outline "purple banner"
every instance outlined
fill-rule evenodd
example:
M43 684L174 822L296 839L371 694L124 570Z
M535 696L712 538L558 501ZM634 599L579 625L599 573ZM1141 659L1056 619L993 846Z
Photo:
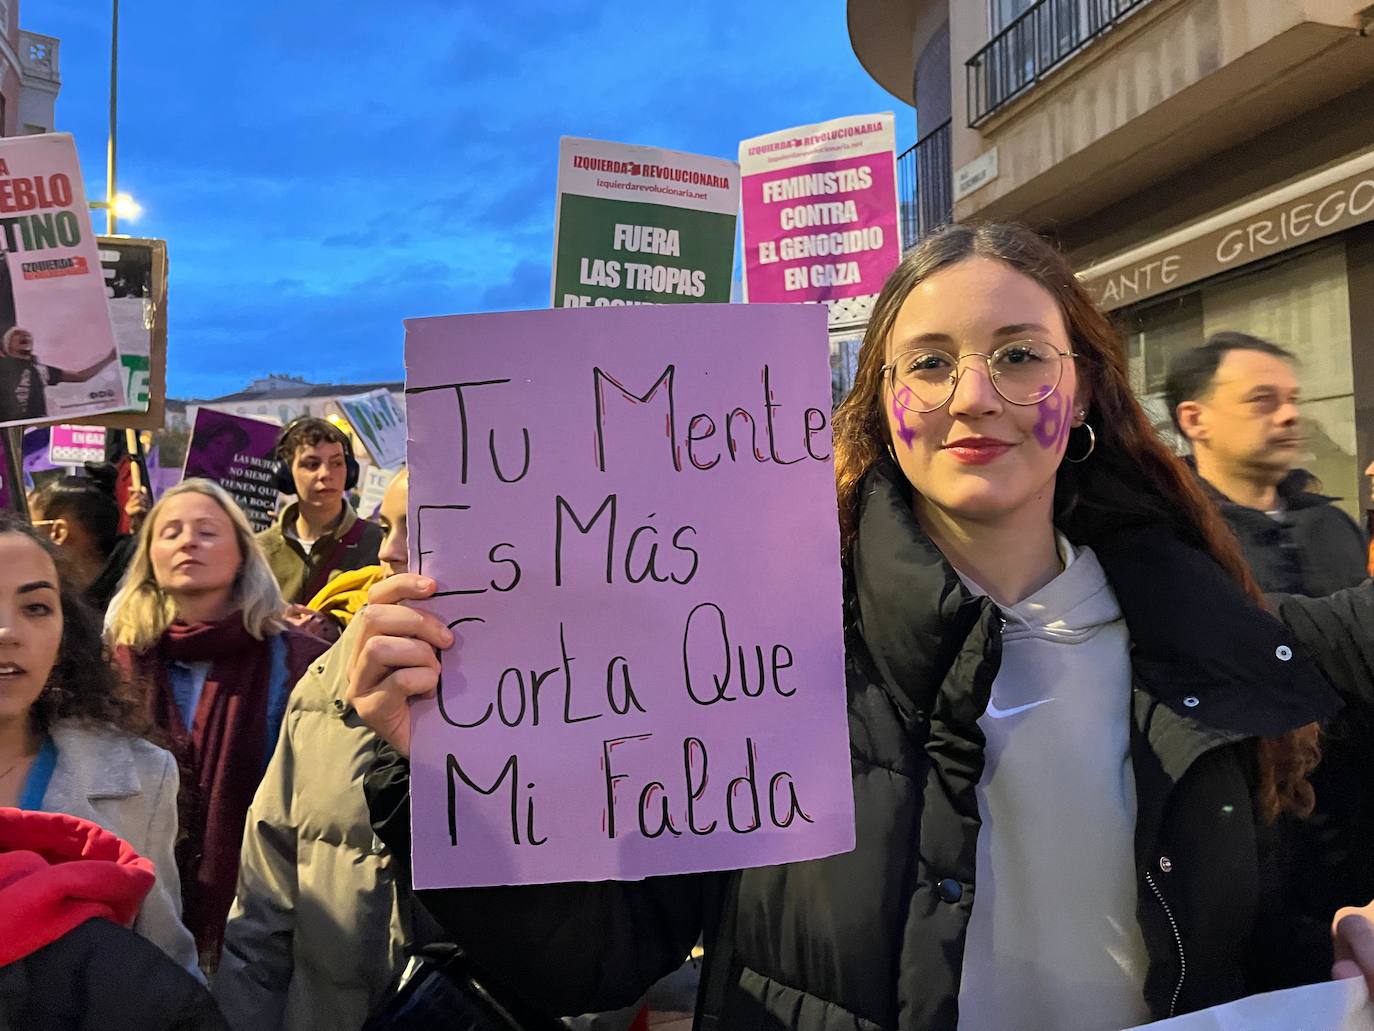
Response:
M273 424L207 409L199 408L183 469L183 478L209 478L228 490L247 515L256 531L270 527L276 509L278 493L273 483L275 466L273 454L281 428Z
M411 765L415 884L418 888L609 879L786 863L852 849L854 826L843 665L841 581L830 431L830 376L824 307L793 305L693 305L554 310L410 320L406 325L412 567L437 580L440 594L429 607L454 629L460 643L446 654L439 697L416 705Z

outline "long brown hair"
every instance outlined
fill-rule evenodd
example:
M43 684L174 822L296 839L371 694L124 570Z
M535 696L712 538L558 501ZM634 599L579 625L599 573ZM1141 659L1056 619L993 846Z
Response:
M1129 385L1124 345L1119 331L1086 293L1063 255L1035 232L1016 224L978 223L947 226L931 234L906 255L878 294L861 349L853 388L834 415L836 477L843 548L848 552L856 532L858 490L865 476L891 444L882 398L886 346L901 306L915 286L941 270L976 256L996 260L1034 280L1057 300L1065 320L1080 380L1086 383L1090 400L1087 421L1097 436L1091 462L1062 464L1056 478L1054 520L1070 539L1090 547L1129 524L1166 525L1183 540L1204 550L1259 603L1263 597L1243 558L1238 543L1187 467L1161 442ZM1260 740L1257 803L1262 818L1272 822L1282 811L1308 816L1315 800L1307 776L1319 761L1318 730L1314 723L1282 736Z
M45 685L29 712L33 729L44 734L58 721L70 719L96 724L108 724L135 737L155 738L142 689L121 676L102 637L100 619L74 588L64 555L32 527L13 513L0 511L0 534L16 534L38 545L53 561L58 574L58 590L63 618L63 632L56 659Z

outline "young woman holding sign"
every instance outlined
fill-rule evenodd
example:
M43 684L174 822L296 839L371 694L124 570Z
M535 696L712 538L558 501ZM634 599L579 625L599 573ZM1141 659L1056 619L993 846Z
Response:
M187 925L195 936L202 965L210 972L217 963L226 918L234 896L246 812L275 747L289 691L327 644L284 623L285 604L245 516L223 489L207 480L193 478L166 492L145 519L125 580L109 606L108 635L121 665L150 688L152 716L167 735L181 767L180 805L182 837L177 850Z
M853 853L794 865L645 881L423 892L419 898L491 977L555 1014L626 1004L679 962L701 934L707 947L698 1026L730 1028L1122 1028L1330 973L1332 931L1287 915L1273 852L1279 826L1310 811L1317 725L1340 704L1284 626L1265 614L1235 546L1186 469L1160 443L1129 387L1120 338L1053 247L1020 227L951 226L928 238L899 265L876 302L851 395L835 416L835 446L846 581L848 698L858 843ZM367 784L376 831L408 866L408 699L434 691L439 669L432 648L452 646L452 634L435 618L398 604L433 592L431 580L402 575L376 586L351 669L352 704L395 751L382 753ZM1351 912L1335 927L1339 973L1374 975L1374 906Z

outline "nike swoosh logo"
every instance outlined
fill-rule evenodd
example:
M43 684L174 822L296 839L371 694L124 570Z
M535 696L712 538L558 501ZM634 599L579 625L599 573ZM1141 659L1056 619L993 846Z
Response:
M1006 709L1000 709L990 700L986 709L986 715L994 719L1002 719L1010 717L1048 703L1054 701L1054 698L1047 698L1030 703Z

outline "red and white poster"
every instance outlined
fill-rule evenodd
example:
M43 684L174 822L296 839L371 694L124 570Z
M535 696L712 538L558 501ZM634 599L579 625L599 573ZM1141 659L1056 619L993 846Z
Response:
M0 313L0 425L64 421L122 409L126 403L125 379L117 354L102 266L83 187L75 144L69 133L0 138Z

